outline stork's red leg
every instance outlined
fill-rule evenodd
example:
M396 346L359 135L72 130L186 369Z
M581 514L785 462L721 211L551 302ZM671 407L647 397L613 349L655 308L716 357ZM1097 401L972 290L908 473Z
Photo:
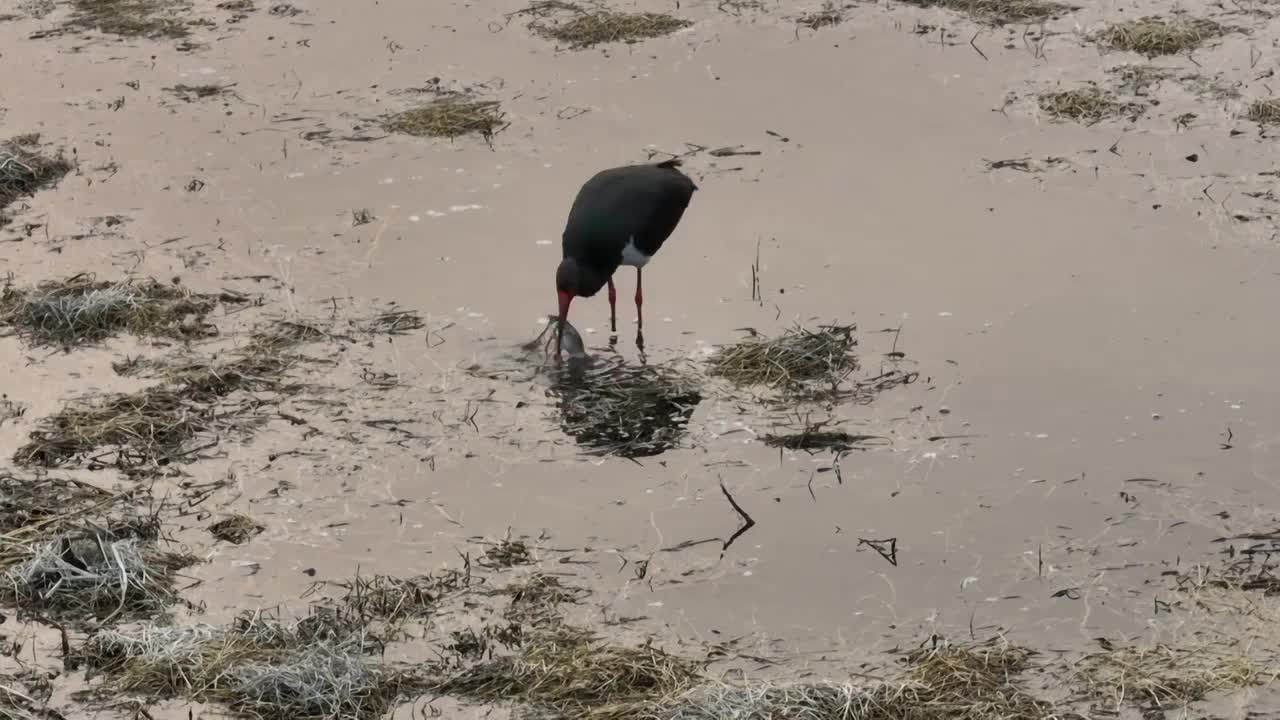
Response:
M614 282L611 277L607 284L608 294L608 299L610 307L611 331L616 333L616 290Z
M567 320L568 311L573 297L570 293L562 291L558 293L559 304L558 321L556 332L556 352L555 354L557 362L561 359L561 350L564 327Z
M638 329L642 329L643 324L641 308L643 301L641 268L637 267L637 283L635 295L635 303L637 311L637 315Z

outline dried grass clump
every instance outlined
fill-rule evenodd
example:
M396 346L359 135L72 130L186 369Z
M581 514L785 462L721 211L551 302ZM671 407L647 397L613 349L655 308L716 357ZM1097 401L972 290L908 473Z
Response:
M997 26L1016 23L1037 23L1056 18L1064 13L1076 9L1074 6L1049 0L899 0L907 4L924 8L940 8L964 14L980 22Z
M126 37L140 37L150 39L176 39L185 37L190 33L185 19L190 11L190 4L184 0L72 0L73 13L66 23L67 27L77 30L95 30L102 33Z
M55 540L30 547L27 559L7 569L0 580L0 600L16 605L21 611L79 625L151 617L162 612L179 600L173 582L178 571L197 562L194 556L160 550L156 545L155 526L150 528L88 529L66 534Z
M119 529L132 526L144 537L154 536L154 518L140 518L131 512L130 504L140 489L134 488L116 494L78 481L48 477L25 478L5 472L0 474L0 569L8 568L31 557L34 547L80 529L88 522L98 523Z
M386 311L378 313L370 317L354 321L353 325L357 331L364 334L391 335L402 335L427 327L418 311L392 308Z
M574 49L582 49L613 42L635 43L643 40L666 36L691 25L691 22L668 14L655 12L628 13L615 11L598 5L584 6L561 0L544 0L533 3L520 13L536 17L529 26L536 34L565 44Z
M67 467L83 465L92 469L114 467L127 472L150 470L184 460L195 451L191 442L199 436L211 436L234 430L246 423L246 409L222 410L194 405L181 386L162 386L135 393L84 397L71 400L56 414L42 421L39 427L31 432L29 442L15 451L14 462L22 466Z
M316 592L323 586L331 585L342 589L345 593L339 598L329 598L322 601L319 606L334 612L352 624L367 628L376 623L395 625L408 620L423 619L431 616L446 597L468 588L479 579L457 571L444 571L437 574L404 578L382 575L355 578L351 581L318 583L308 593Z
M212 294L194 293L180 286L161 283L153 279L112 282L95 280L91 274L82 273L66 278L45 282L30 290L21 290L7 285L0 294L0 324L11 326L31 344L70 347L97 342L125 332L139 336L164 337L182 339L205 338L217 335L216 327L204 320L221 302L244 303L246 298L228 293Z
M417 137L442 137L451 139L468 134L478 134L489 142L499 131L506 127L505 116L498 101L478 99L469 93L449 93L440 96L419 107L395 113L384 120L382 125L390 132L397 132Z
M1212 648L1176 648L1161 644L1149 648L1129 647L1109 647L1104 651L1086 656L1076 664L1076 679L1083 681L1094 695L1117 711L1126 704L1143 708L1173 710L1203 699L1211 692L1256 686L1275 680L1276 671L1263 668L1250 657L1219 652Z
M220 96L231 92L229 86L214 84L190 85L180 83L174 86L163 89L173 94L183 101L188 103Z
M117 495L87 484L65 479L48 477L26 478L5 471L0 473L0 537L6 540L57 535L66 524L97 510L108 512L123 499L124 495ZM0 566L9 564L0 557Z
M836 387L859 367L853 351L858 342L854 337L856 325L840 326L830 325L811 330L796 326L771 339L752 331L751 337L738 343L720 348L712 358L710 373L738 385L763 385L773 389L794 390L813 383Z
M643 717L659 720L720 720L724 718L799 718L857 720L1040 720L1055 716L1052 706L1030 695L1019 683L1019 677L1029 666L1030 651L998 640L968 645L943 645L914 651L905 656L906 669L902 676L891 681L863 685L816 682L790 682L704 683L678 696L656 699L644 705L627 709L631 714L613 713L610 718Z
M1249 106L1244 114L1247 119L1262 125L1280 124L1280 97L1253 101Z
M523 541L505 539L486 549L477 563L483 567L491 569L505 569L521 565L533 564L534 560L527 546Z
M379 646L368 642L358 628L332 624L332 619L317 615L289 627L256 615L243 616L230 628L204 625L164 626L145 624L137 630L100 632L92 637L80 653L90 667L107 675L109 691L155 698L183 699L224 704L234 712L266 720L330 720L334 718L375 718L384 716L417 681L410 673L373 660L371 653Z
M31 134L16 137L0 143L0 227L10 222L4 211L16 201L33 195L39 191L53 186L75 167L60 154L50 157L39 150L39 134Z
M698 665L648 646L626 648L602 643L588 633L560 623L526 633L519 640L516 654L473 665L434 688L440 692L488 703L513 701L524 706L516 710L517 717L588 718L595 720L701 720L795 718L818 720L1040 720L1055 716L1053 706L1030 695L1020 684L1020 675L1030 667L1031 652L998 640L962 646L943 645L908 653L903 675L890 681L861 684L848 683L751 681L728 683L704 677Z
M1280 576L1277 572L1277 566L1271 561L1270 552L1257 553L1245 553L1220 566L1197 565L1192 569L1174 576L1176 589L1185 592L1196 592L1211 589L1235 593L1259 592L1266 596L1280 595Z
M5 674L0 676L0 718L7 720L66 720L62 714L49 707L48 703L52 695L52 685L47 677L32 671L27 671L18 675Z
M795 20L796 24L816 31L822 28L836 26L843 22L845 18L845 6L841 4L827 0L820 9L800 15Z
M489 703L513 701L532 706L534 712L556 717L628 718L637 707L656 699L676 696L694 687L701 677L694 663L651 646L623 647L602 642L587 632L565 625L556 626L526 634L518 653L472 666L436 687L436 691Z
M496 592L510 597L510 602L504 613L504 617L517 624L536 626L554 625L560 622L560 606L577 603L589 595L589 591L583 588L564 585L558 577L541 573L535 573L526 580L511 583Z
M903 709L919 705L926 709L926 717L983 719L990 718L1040 719L1053 716L1052 706L1034 697L1018 683L1019 676L1031 667L1032 651L1010 643L999 637L983 642L967 644L945 644L914 650L906 656L905 687L911 687L916 694L916 703L908 702Z
M1222 36L1229 29L1211 20L1178 16L1171 20L1153 16L1111 25L1097 34L1095 40L1108 49L1135 52L1149 57L1177 54L1192 51L1208 40Z
M580 373L572 365L549 392L556 395L560 427L591 454L603 455L611 454L630 458L656 456L679 445L694 411L703 398L694 377L673 368L652 365L634 366L601 366Z
M243 349L224 358L152 363L128 363L116 369L126 375L148 371L160 376L163 382L137 392L83 397L71 400L57 413L43 420L30 435L29 442L14 453L14 461L22 466L62 467L80 465L95 468L112 466L134 475L157 472L165 466L193 461L200 450L213 446L221 437L250 430L269 419L256 411L271 399L262 395L269 392L277 397L301 391L303 385L287 382L285 374L301 358L290 351L304 340L288 326L276 325L258 334Z
M1139 103L1119 101L1111 94L1095 86L1090 86L1083 88L1042 94L1038 96L1038 104L1041 110L1055 118L1066 119L1090 125L1115 117L1127 117L1130 121L1135 120L1145 112L1146 106Z
M246 543L254 537L264 531L265 527L247 515L239 514L234 514L210 525L208 530L216 539L238 545Z
M59 412L43 420L31 434L29 442L14 453L14 461L23 466L100 468L112 466L132 475L155 473L167 466L194 461L200 451L212 447L228 435L247 434L276 415L260 409L309 387L287 376L296 365L315 361L297 350L304 344L333 339L352 340L306 323L274 320L254 331L246 344L235 351L209 356L183 354L154 360L127 360L114 366L121 375L158 378L159 383L136 392L86 396L70 400ZM406 314L379 317L363 326L366 332L395 333L410 324Z

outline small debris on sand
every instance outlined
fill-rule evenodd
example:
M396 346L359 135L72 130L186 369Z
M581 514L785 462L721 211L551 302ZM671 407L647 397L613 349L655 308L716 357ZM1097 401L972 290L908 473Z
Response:
M188 103L215 97L229 93L232 85L207 84L197 85L178 84L164 89Z
M245 543L265 530L265 527L247 515L236 514L219 521L209 526L209 531L216 539L238 545Z
M815 31L825 27L837 26L845 20L845 5L827 0L823 5L821 9L798 16L795 21L797 25L808 28Z

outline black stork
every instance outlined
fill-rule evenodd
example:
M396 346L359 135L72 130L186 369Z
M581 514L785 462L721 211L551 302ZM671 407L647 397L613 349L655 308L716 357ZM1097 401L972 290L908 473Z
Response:
M643 301L641 270L660 249L676 228L697 188L693 181L679 170L680 159L674 158L663 162L611 168L598 172L581 187L570 210L562 238L563 258L555 274L559 303L559 322L556 339L556 358L560 357L563 332L570 304L575 297L592 297L607 284L610 309L611 332L616 333L616 290L612 276L621 265L636 267L637 345L643 345L641 305Z

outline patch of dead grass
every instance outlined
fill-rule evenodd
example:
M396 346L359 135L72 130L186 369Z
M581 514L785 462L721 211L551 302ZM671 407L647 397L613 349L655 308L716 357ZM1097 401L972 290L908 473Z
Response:
M1088 86L1071 90L1042 93L1037 98L1038 107L1053 118L1069 120L1091 125L1113 118L1124 117L1134 121L1145 112L1146 106L1139 103L1121 101L1111 93L1095 86Z
M49 707L48 702L51 695L51 689L47 681L40 683L40 692L32 692L30 687L23 687L23 677L6 674L0 676L0 716L8 720L66 720L65 716Z
M27 134L0 143L0 228L10 221L5 212L8 207L19 200L33 196L36 192L52 187L75 167L60 154L52 155L41 151L38 134Z
M723 682L705 676L699 663L667 653L649 644L629 647L608 643L579 628L560 623L544 626L516 637L518 648L515 653L472 665L433 688L437 691L487 703L514 702L520 705L516 715L559 718L682 720L720 720L724 718L846 718L860 720L1039 720L1053 716L1053 706L1032 696L1018 681L1030 665L1031 651L999 640L965 645L941 644L906 654L900 678L864 683L745 681Z
M75 480L44 476L26 477L4 471L0 476L0 569L6 569L32 555L31 548L58 538L83 527L86 521L118 528L133 524L141 528L149 526L153 520L139 518L130 511L141 491L138 487L115 493Z
M1250 657L1220 651L1209 647L1193 648L1159 644L1148 647L1108 645L1103 651L1087 655L1075 663L1075 675L1098 700L1117 712L1126 705L1159 710L1173 710L1203 699L1211 692L1256 686L1275 680L1275 668L1269 670Z
M29 442L15 452L14 461L21 466L62 467L81 465L93 469L112 466L130 475L155 473L168 466L195 460L200 450L214 446L220 437L247 431L269 419L257 410L271 402L267 393L280 397L298 392L304 387L286 380L287 371L302 358L290 351L302 341L278 325L272 325L273 330L261 333L243 348L224 357L147 364L135 363L122 369L128 373L147 369L163 378L161 383L136 392L86 396L69 401L60 411L45 419L31 432Z
M162 337L178 339L208 338L217 335L216 328L204 320L220 303L243 304L248 298L227 293L209 294L193 292L178 285L161 283L155 280L98 281L91 274L79 274L65 278L45 282L32 289L22 290L7 284L0 293L0 324L12 327L27 341L38 346L60 346L65 348L98 342L125 332L142 337Z
M383 126L388 131L406 134L417 137L441 137L450 139L469 134L478 134L488 142L500 131L506 127L505 115L498 101L480 99L466 91L441 95L420 106L393 114L383 120Z
M208 84L190 85L180 83L163 89L188 103L220 96L230 92L231 85Z
M1169 19L1153 16L1110 25L1095 35L1095 41L1107 49L1139 53L1148 57L1178 54L1194 50L1207 41L1222 36L1229 29L1211 20L1179 16Z
M320 613L289 625L258 614L244 614L232 626L143 624L138 628L97 632L79 652L79 659L106 678L103 694L190 700L222 704L238 714L269 720L322 720L384 717L404 694L421 683L412 671L379 661L374 654L382 645L367 638L360 627L348 625L329 613Z
M265 530L264 526L247 515L239 514L234 514L210 525L208 529L211 535L216 539L236 545L244 544Z
M112 528L89 527L66 533L52 541L26 546L26 558L6 569L0 579L0 601L16 606L24 614L48 618L76 626L155 617L179 600L174 585L177 572L199 561L193 555L162 550L157 544L158 524Z
M719 347L710 359L709 375L720 377L739 387L760 386L773 393L772 398L762 398L775 406L794 406L811 403L851 402L865 404L892 388L914 382L919 373L899 369L906 354L894 350L885 356L888 361L878 374L865 378L851 379L860 364L854 352L856 326L831 324L809 329L796 324L776 337L767 337L752 329L748 338L737 343Z
M350 581L318 583L308 591L308 595L319 592L323 587L337 587L344 591L342 597L320 600L317 605L338 613L351 623L367 628L375 625L396 626L405 621L430 617L445 598L468 588L480 579L463 572L446 571L435 574L403 578L388 575L358 576Z
M526 544L520 540L503 539L487 548L478 561L479 566L491 569L505 569L522 565L532 564L534 560Z
M1050 0L899 0L907 4L924 8L941 8L966 15L979 22L997 26L1016 23L1037 23L1055 18L1076 8L1074 6Z
M347 335L324 329L321 324L274 320L261 325L241 348L212 355L179 353L156 359L129 359L114 366L121 375L156 378L159 383L131 393L93 394L71 399L58 412L42 420L30 434L29 441L14 453L14 461L21 466L106 468L112 466L133 477L158 474L198 459L199 453L229 436L245 436L279 413L268 409L282 400L312 387L287 377L296 365L321 362L300 352L303 345L323 341L356 341L360 335L397 334L414 325L416 314L410 311L389 311L367 318L348 320Z
M1269 125L1280 124L1280 98L1268 98L1251 102L1244 113L1245 118L1261 125Z
M812 330L797 326L774 338L769 338L752 331L751 337L738 343L720 348L712 358L710 371L712 375L722 377L738 385L762 385L774 388L782 388L812 383L837 386L859 367L854 351L856 325L841 326L829 325Z
M137 37L151 39L178 39L186 37L189 33L187 21L191 7L187 0L71 0L73 13L66 23L69 28L81 31L91 30L121 37Z
M580 4L563 0L540 0L513 14L525 15L534 17L528 27L540 36L568 45L571 49L582 49L613 42L633 43L668 35L691 25L691 22L665 13L653 12L630 13L617 11L594 3Z
M802 14L795 19L796 24L815 31L825 27L831 27L841 24L845 19L846 5L828 0L820 9Z
M630 718L637 707L655 699L675 696L695 686L700 678L697 665L651 645L627 647L610 644L581 629L561 624L526 634L517 653L474 665L438 686L435 691L489 703L518 702L555 717Z

